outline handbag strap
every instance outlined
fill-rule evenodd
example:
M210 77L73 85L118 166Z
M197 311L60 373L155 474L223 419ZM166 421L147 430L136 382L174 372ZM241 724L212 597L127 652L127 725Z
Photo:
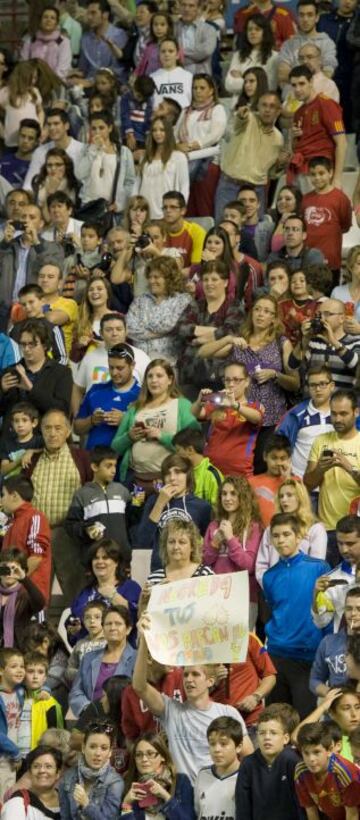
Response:
M116 196L117 185L118 183L120 171L121 162L120 161L120 154L116 154L116 167L114 176L113 183L111 198L111 204L114 204Z

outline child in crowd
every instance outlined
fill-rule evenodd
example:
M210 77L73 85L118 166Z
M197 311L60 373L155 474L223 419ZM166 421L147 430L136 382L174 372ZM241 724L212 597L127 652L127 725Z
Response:
M78 303L80 302L84 292L92 271L100 265L102 256L101 251L101 246L103 234L101 225L87 222L82 225L80 230L81 238L81 250L77 249L75 254L71 259L71 264L69 272L65 275L62 291L62 296L73 299ZM67 271L69 266L67 261L66 265Z
M177 453L184 458L188 458L192 465L195 483L194 494L214 505L218 499L219 490L223 477L220 471L215 467L207 456L204 456L205 438L201 431L191 427L187 427L182 430L178 431L173 438L172 443Z
M279 299L279 310L280 318L284 326L287 337L294 347L301 339L301 327L303 322L311 320L315 315L318 309L317 303L309 291L306 272L307 271L297 270L290 274L290 281L289 286L290 298Z
M10 413L10 429L7 434L3 437L0 449L1 468L1 475L9 477L20 473L22 468L26 467L30 462L34 452L40 452L43 448L43 441L41 433L39 429L39 411L29 402L20 402L15 404Z
M87 555L88 549L93 542L102 538L113 539L121 545L124 557L129 557L129 548L125 517L126 507L130 499L130 492L119 482L114 481L117 463L117 456L111 448L99 445L90 452L90 462L93 473L93 481L87 483L75 492L66 519L65 526L70 536L78 540L81 547L84 565L87 563Z
M15 546L27 555L27 573L33 583L42 593L47 604L50 597L51 569L51 535L49 523L45 515L31 504L35 490L31 481L23 475L8 477L2 488L2 507L5 513L12 516L2 542L2 551L7 550Z
M102 620L106 607L105 603L101 601L90 601L84 608L82 618L83 625L87 632L87 636L78 640L69 658L66 673L66 678L71 686L79 670L81 661L84 655L88 652L105 647L106 642L103 636L103 631ZM75 622L80 625L80 619L73 617L72 623L68 620L67 626L75 626Z
M18 743L18 735L20 724L20 719L24 701L24 690L22 685L25 676L24 657L17 649L6 648L0 650L0 801L2 801L6 790L14 784L16 779L16 771L14 763L20 761L21 755Z
M275 498L278 490L284 479L290 477L291 471L291 446L287 437L279 434L272 434L267 440L265 445L263 457L267 468L266 472L250 477L249 481L257 497L262 521L264 528L268 526L275 511Z
M360 726L356 726L358 727L352 730L349 736L349 739L353 761L360 769Z
M150 76L137 76L131 88L122 95L120 105L121 129L122 137L128 148L134 153L138 148L143 149L145 144L146 138L149 132L152 113L153 103L152 99L155 89L155 84L153 80Z
M232 363L225 366L224 377L225 391L220 393L211 393L211 389L202 389L196 401L192 407L193 414L201 421L210 422L206 446L204 452L224 474L252 476L253 472L253 458L257 435L262 422L264 408L256 402L248 402L246 394L250 384L250 378L246 368L243 364Z
M244 759L241 764L235 790L236 820L282 820L299 820L301 815L294 789L294 772L299 758L295 751L289 746L290 736L287 719L278 708L278 703L265 708L259 718L257 735L258 743L258 748L255 752Z
M48 662L41 653L31 652L26 655L24 660L25 670L24 684L26 693L21 713L18 734L18 746L23 759L29 751L37 747L44 732L49 728L63 728L63 716L60 704L49 693L44 700L46 680L48 671Z
M235 788L239 767L239 758L242 748L242 729L239 723L230 717L219 717L212 721L207 730L209 749L213 765L200 770L194 785L194 801L198 820L210 820L216 813L220 818L223 812L227 820L235 820Z
M81 757L77 765L66 772L59 784L59 792L61 816L62 820L77 820L81 817L96 818L104 817L108 820L118 820L123 788L123 781L121 777L110 764L110 759L112 751L112 728L105 723L98 722L90 725L85 734Z
M352 221L352 206L349 197L342 191L333 185L334 169L332 161L328 157L316 156L309 159L309 176L314 189L303 196L302 207L307 233L306 245L310 248L316 248L322 251L325 259L333 272L334 278L333 285L338 284L342 255L342 235L351 229Z
M304 761L298 763L295 770L295 785L297 796L301 805L305 808L308 820L316 820L319 816L319 811L323 812L326 817L335 820L352 820L358 817L360 804L360 776L358 767L332 751L333 739L326 723L309 723L299 730L297 741Z
M19 302L19 319L14 319L15 323L10 332L11 337L14 341L19 342L22 329L22 319L42 319L50 331L52 343L49 353L52 358L60 363L65 365L68 363L68 359L65 346L64 335L61 327L48 321L44 312L44 294L42 288L37 283L30 283L21 287L18 294Z

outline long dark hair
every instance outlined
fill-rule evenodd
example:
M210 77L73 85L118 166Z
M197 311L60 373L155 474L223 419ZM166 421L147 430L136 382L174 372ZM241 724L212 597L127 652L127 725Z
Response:
M163 124L165 132L165 140L161 148L161 161L165 167L172 154L176 149L176 142L171 123L167 121L164 117L156 116L152 121L149 134L146 139L145 148L145 154L141 166L143 170L145 163L151 163L155 158L158 146L153 137L152 130L156 122L160 121Z
M176 771L168 747L162 734L147 732L136 739L130 754L129 766L124 778L124 793L126 794L130 788L133 782L135 782L139 776L137 768L135 756L138 744L142 741L146 741L150 745L164 758L165 765L170 771L172 778L171 795L174 796L176 781Z
M92 563L100 549L104 550L107 557L116 562L116 577L119 583L120 584L125 582L129 576L129 563L122 554L120 545L112 539L108 538L105 538L95 542L89 549L87 556L88 567L91 574L91 584L97 583L97 580L92 568Z
M253 47L247 39L247 33L248 27L251 22L263 31L263 38L259 47L261 63L265 64L271 55L274 48L274 38L270 22L262 13L256 13L247 18L245 25L239 48L239 56L241 61L243 61L251 54Z
M98 112L94 112L89 115L89 120L90 128L93 120L101 120L111 129L109 137L110 141L116 149L118 154L120 152L121 144L120 132L115 123L114 119L112 115L109 111L100 111Z
M32 185L36 194L48 175L47 167L48 160L54 157L61 159L63 161L65 168L65 176L69 189L77 194L80 186L74 172L74 166L73 161L63 149L53 147L47 152L45 161L38 175L34 179Z
M268 79L265 71L260 65L246 70L243 75L244 82L248 74L253 73L257 80L257 84L255 96L251 104L251 109L256 111L258 103L260 97L269 90ZM249 98L246 96L244 88L238 99L236 104L236 108L249 104Z
M222 240L224 247L222 254L219 258L228 268L230 268L234 260L233 252L230 243L229 237L227 233L224 228L214 226L208 230L205 238L203 247L206 248L207 239L213 236L219 237Z

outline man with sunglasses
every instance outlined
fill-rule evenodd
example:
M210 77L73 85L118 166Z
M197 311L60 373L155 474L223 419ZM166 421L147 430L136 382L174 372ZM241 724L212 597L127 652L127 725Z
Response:
M82 402L74 423L74 430L78 435L83 436L87 435L86 449L91 449L97 445L110 446L117 428L128 405L136 400L140 391L140 386L133 373L135 361L133 349L129 344L123 343L108 349L108 357L110 381L99 384L94 384L86 394Z
M303 322L301 328L302 338L289 356L289 366L293 369L298 369L302 365L307 372L310 367L325 365L330 369L336 388L352 388L355 384L356 372L359 361L360 347L360 335L345 333L344 324L346 318L345 305L341 300L330 298L320 303L317 315L314 319Z

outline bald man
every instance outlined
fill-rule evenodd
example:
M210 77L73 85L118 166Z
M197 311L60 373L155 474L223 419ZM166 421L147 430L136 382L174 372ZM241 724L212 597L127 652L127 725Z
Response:
M336 388L352 388L355 384L356 371L360 355L360 335L347 333L345 306L341 300L331 298L319 303L317 316L321 323L320 327L314 324L314 320L303 322L302 327L302 339L295 347L289 358L289 366L294 369L298 369L303 362L306 370L311 367L325 365L330 369Z

